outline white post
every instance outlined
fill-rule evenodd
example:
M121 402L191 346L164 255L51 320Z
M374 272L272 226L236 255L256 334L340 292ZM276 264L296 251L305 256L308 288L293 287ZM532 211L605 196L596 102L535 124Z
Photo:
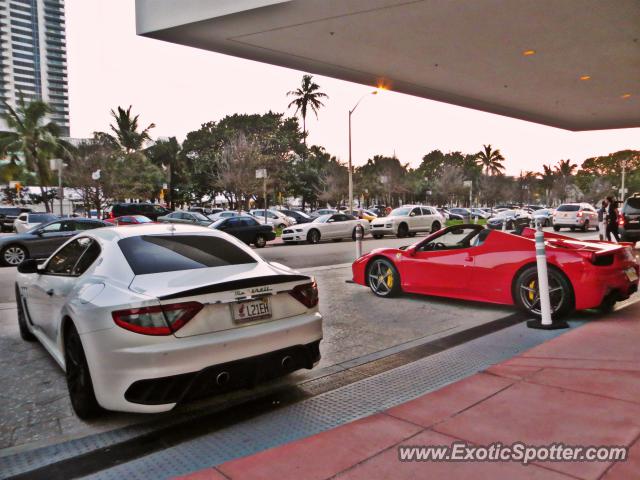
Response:
M364 229L363 227L359 222L356 226L355 234L356 242L356 259L360 258L362 255L362 244L364 233Z
M552 322L552 317L548 276L548 271L545 246L544 237L544 233L542 229L542 219L538 219L536 223L535 245L536 259L538 278L538 288L541 313L541 318L538 320L534 320L527 322L528 328L547 329L569 328L569 325L563 321Z

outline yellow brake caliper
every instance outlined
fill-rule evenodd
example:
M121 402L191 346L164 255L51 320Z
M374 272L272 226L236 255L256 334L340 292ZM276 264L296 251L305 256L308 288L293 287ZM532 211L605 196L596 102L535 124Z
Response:
M529 285L530 290L529 293L529 300L533 302L535 298L535 280L532 280Z
M390 287L390 290L393 286L393 274L391 269L388 269L387 273L386 274L386 283L389 289Z

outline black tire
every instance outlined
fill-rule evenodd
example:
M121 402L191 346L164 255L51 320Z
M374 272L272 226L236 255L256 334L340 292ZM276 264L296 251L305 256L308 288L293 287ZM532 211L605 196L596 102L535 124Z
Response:
M516 277L513 282L512 293L514 301L519 308L525 312L538 318L541 316L538 292L538 285L537 266L531 265L522 270ZM575 298L572 286L568 279L561 271L549 265L548 273L552 316L554 319L564 317L573 311L575 307Z
M32 342L36 340L36 338L31 332L28 328L26 316L24 310L23 305L19 291L17 283L15 287L15 292L17 308L18 324L21 338L25 341Z
M313 229L308 232L307 237L307 242L311 244L315 244L319 243L321 237L320 233L317 229Z
M377 240L382 239L383 237L383 235L379 234L372 234L373 238Z
M25 247L21 245L17 244L10 244L3 248L0 254L0 260L4 266L15 266L19 265L23 261L29 258L29 254Z
M554 225L553 230L556 232L560 231L560 227L559 226L555 226Z
M431 233L434 233L438 231L442 228L440 222L438 221L434 221L432 224L431 229Z
M551 225L551 223L549 219L545 219L544 223L544 227L550 227Z
M354 228L352 232L352 240L354 241L358 240L356 238L356 232L357 228Z
M611 293L603 298L602 302L598 307L598 311L603 314L607 314L613 312L615 305L617 301L615 293Z
M581 229L582 232L587 232L589 229L590 224L589 220L585 220L585 222Z
M366 281L368 286L375 295L381 297L393 297L398 295L401 291L400 277L395 267L392 262L384 258L375 258L368 264L366 271Z
M402 223L398 226L397 237L398 238L404 238L408 235L409 231L408 225L406 223Z
M254 244L256 248L264 248L266 245L267 241L264 235L260 234L257 234L255 240L254 239Z
M64 347L67 387L72 405L74 411L79 418L84 420L94 418L103 412L96 399L92 383L90 372L79 335L73 323L68 322L64 334Z

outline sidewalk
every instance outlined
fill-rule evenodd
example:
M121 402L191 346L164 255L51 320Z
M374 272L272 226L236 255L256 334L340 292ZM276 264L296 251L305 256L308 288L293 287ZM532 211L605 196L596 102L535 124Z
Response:
M217 479L325 479L335 477L341 479L485 478L508 479L602 479L607 480L640 478L640 310L640 302L607 317L566 333L482 372L396 407L328 431L183 477L192 480ZM526 466L513 462L458 462L399 462L398 445L423 446L448 445L455 441L464 441L485 447L496 441L506 445L518 442L533 445L549 445L555 443L584 446L629 446L629 459L625 462L541 462Z

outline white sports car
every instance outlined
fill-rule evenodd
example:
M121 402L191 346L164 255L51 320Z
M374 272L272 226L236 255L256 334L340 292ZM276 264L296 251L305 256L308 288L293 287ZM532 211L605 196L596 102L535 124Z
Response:
M38 339L65 371L72 404L79 418L91 418L103 409L134 412L159 412L170 410L179 402L245 386L303 368L312 368L320 359L319 344L322 337L322 318L318 310L318 291L313 278L298 273L283 265L267 263L240 241L220 231L192 225L154 224L99 229L83 232L66 243L41 265L28 259L18 267L16 294L20 332L25 340Z
M370 233L370 225L368 221L359 219L351 215L340 213L324 215L315 218L312 222L294 225L283 230L282 235L282 240L286 243L295 243L305 241L309 243L314 244L326 239L338 240L347 239L351 239L355 240L356 234L356 227L358 224L362 225L364 234Z

